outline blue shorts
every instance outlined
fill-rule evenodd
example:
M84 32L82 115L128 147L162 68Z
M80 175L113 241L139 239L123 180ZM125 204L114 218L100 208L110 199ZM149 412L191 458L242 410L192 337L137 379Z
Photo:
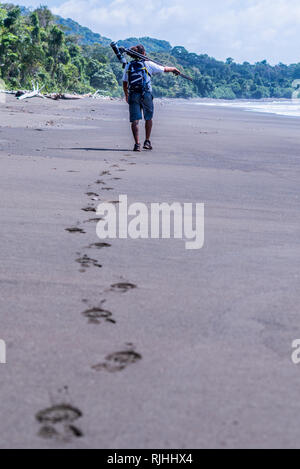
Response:
M142 120L144 113L144 120L148 121L153 119L154 109L153 96L151 92L147 92L143 95L140 93L130 93L129 98L130 122L139 121L137 120Z

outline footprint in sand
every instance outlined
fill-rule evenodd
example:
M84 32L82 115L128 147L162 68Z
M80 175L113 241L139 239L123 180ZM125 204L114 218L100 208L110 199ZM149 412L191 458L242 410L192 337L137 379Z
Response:
M129 366L138 362L142 359L142 355L136 352L134 346L131 344L127 344L127 346L124 350L113 353L106 356L104 362L100 363L96 365L92 366L92 369L98 372L101 371L106 371L112 373L118 372L122 371Z
M90 324L95 324L99 325L103 322L107 322L111 324L116 324L116 322L113 318L113 316L111 312L107 310L102 308L102 305L107 301L105 300L104 299L99 307L95 307L88 309L82 313L89 321Z
M120 204L120 201L116 200L114 201L108 201L107 203L114 205L116 205Z
M82 412L77 408L65 403L61 403L40 411L36 415L36 420L41 426L38 434L41 438L50 439L55 439L61 441L67 442L74 438L78 438L83 437L83 433L80 428L79 428L73 424L83 416Z
M125 293L129 291L137 288L137 285L130 283L124 282L120 282L122 283L118 283L111 285L111 291L117 291L123 293Z
M109 247L111 247L111 244L102 242L97 242L99 243L94 243L89 245L87 248L90 249L94 248L101 249Z
M87 220L82 223L90 223L94 222L97 223L102 220L104 219L102 218L94 218Z
M89 258L87 255L84 255L75 260L77 261L76 262L80 264L82 268L80 271L82 273L86 271L89 267L94 266L92 267L102 268L102 265L98 263L98 261L94 259ZM79 255L80 255L80 253L76 253Z
M104 187L100 190L107 191L111 191L114 189L110 187Z
M95 212L97 212L96 208L95 208L91 206L87 206L89 207L82 208L82 211L89 212L97 213Z
M95 180L95 184L100 185L106 185L106 183L105 182L101 180L97 180L96 182Z
M111 175L110 171L102 171L104 172L100 173L101 178L102 176Z
M99 194L98 194L94 192L87 192L86 195L90 197L99 197Z
M76 227L70 227L72 228L68 228L64 230L70 233L76 233L85 234L85 231L83 229Z

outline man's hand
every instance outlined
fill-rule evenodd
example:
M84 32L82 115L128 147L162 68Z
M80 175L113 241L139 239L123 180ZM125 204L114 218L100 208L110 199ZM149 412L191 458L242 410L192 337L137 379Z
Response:
M181 75L180 69L179 71L177 68L173 67L165 67L165 73L172 73L176 75L176 76Z
M125 94L125 98L127 105L129 102L129 95L127 94Z

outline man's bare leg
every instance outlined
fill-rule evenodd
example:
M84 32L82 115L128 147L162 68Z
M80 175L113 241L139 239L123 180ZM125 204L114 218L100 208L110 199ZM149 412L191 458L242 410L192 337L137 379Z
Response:
M146 140L149 140L150 141L153 124L153 121L151 120L148 121L147 120L145 124L146 136Z
M132 131L134 138L136 144L138 145L140 144L139 135L139 121L135 121L133 122L132 123Z

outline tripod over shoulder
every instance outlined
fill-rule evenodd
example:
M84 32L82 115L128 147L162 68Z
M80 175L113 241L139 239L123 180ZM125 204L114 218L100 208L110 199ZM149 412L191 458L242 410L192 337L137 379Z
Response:
M125 54L134 59L140 59L146 61L152 62L160 66L167 68L169 68L162 64L157 61L150 58L145 55L141 54L133 49L126 48L122 47L118 47L116 43L111 43L111 46L117 56L119 60L123 65L124 68L126 65L126 61ZM190 77L184 74L183 74L178 70L178 71L173 73L178 76L181 76L182 78L191 81L195 81ZM124 63L125 60L125 65Z

